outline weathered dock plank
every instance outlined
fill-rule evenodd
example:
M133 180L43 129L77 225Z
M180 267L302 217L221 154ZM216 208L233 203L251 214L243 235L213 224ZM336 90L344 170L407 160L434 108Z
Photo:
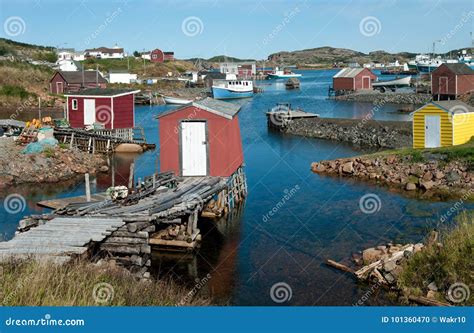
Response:
M26 232L18 234L10 241L0 243L0 260L5 260L13 258L23 258L43 256L42 260L52 259L54 261L64 262L73 255L81 255L87 252L92 242L101 242L114 231L125 224L122 219L118 218L84 217L82 218L72 217L55 217L47 223L33 228ZM54 257L60 257L57 261Z

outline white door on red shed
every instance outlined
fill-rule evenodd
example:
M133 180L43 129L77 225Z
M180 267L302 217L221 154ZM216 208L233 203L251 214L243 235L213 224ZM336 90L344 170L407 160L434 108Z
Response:
M181 163L182 171L181 169L182 176L203 176L207 175L207 162L208 158L207 153L206 130L206 122L181 122L181 157L182 165Z
M429 115L425 116L425 148L436 148L441 146L440 120L440 116L436 115L437 116L427 116Z
M84 99L84 125L91 125L95 123L96 121L95 99Z

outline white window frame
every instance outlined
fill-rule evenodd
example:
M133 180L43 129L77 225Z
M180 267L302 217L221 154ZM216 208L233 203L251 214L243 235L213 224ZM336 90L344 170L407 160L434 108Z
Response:
M73 110L78 110L78 100L76 99L72 99L71 103L72 109Z

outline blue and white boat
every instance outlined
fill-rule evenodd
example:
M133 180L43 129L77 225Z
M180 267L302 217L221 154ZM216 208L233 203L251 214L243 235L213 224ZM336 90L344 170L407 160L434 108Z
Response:
M291 71L287 70L279 70L279 68L277 66L274 71L268 74L267 78L270 79L280 79L297 78L302 76L302 74L297 74Z
M254 91L253 86L253 82L250 80L214 80L212 87L213 97L216 99L229 99L248 98L253 97Z
M462 63L466 64L468 66L472 69L474 69L474 60L472 55L467 53L467 50L462 50L462 54L459 58L459 62Z

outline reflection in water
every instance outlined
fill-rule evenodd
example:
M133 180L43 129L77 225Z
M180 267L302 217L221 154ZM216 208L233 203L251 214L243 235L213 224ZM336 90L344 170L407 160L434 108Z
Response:
M192 288L197 282L206 277L209 277L208 282L198 291L203 295L212 298L215 303L222 304L230 303L237 276L237 265L238 249L240 241L240 222L241 216L244 210L245 202L243 202L234 209L228 215L217 220L205 219L200 219L198 226L203 236L202 244L200 249L194 253L167 252L159 251L153 252L151 272L153 276L162 277L170 276L184 283Z

